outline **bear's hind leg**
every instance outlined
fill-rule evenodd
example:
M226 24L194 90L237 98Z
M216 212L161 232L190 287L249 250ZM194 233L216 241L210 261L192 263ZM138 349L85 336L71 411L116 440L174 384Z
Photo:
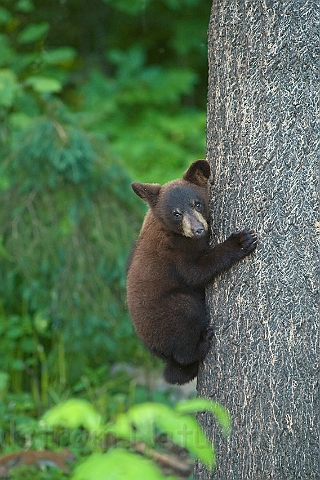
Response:
M195 362L191 364L182 365L172 360L168 360L166 364L164 371L164 377L167 382L171 384L176 384L181 385L187 383L197 376L199 364L199 362Z
M186 333L184 337L184 343L182 344L178 343L174 346L172 354L174 359L178 364L187 365L193 364L195 362L199 362L204 360L210 349L212 341L213 334L213 330L212 326L208 326L207 328L200 333L200 337L197 343L195 343L195 336L191 336L190 333Z

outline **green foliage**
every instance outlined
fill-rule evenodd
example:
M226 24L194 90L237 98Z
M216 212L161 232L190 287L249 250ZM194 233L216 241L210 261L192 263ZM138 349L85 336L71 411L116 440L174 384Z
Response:
M131 198L130 180L121 167L115 164L108 166L100 161L85 134L71 126L65 126L54 121L39 121L22 137L14 159L8 165L4 172L10 186L0 193L0 199L9 206L0 215L4 257L0 267L2 277L5 281L0 285L0 294L3 299L3 351L6 352L4 369L26 371L35 375L38 363L60 383L65 383L65 355L77 362L77 369L89 359L92 366L109 360L109 364L121 359L121 343L125 344L127 355L136 350L136 339L130 339L132 327L124 307L125 284L124 280L125 264L135 234L141 221L141 208L137 198ZM70 377L76 378L77 374L71 361L69 368Z
M114 26L118 26L119 10L127 21L125 29L137 40L129 43L121 36L124 26L104 30L103 37L109 42L100 59L108 74L95 60L88 74L84 67L94 59L95 47L90 44L86 53L75 43L74 28L67 16L63 35L59 35L59 25L51 22L52 2L45 1L35 9L32 1L5 1L0 9L0 147L3 154L0 165L0 199L7 207L0 215L1 297L0 328L3 333L1 344L3 353L0 368L9 374L11 388L15 393L31 389L36 406L47 405L55 390L61 391L68 382L78 382L81 369L131 359L138 363L150 361L148 355L136 340L125 306L125 263L142 218L143 207L130 190L130 176L144 180L165 181L181 174L188 163L204 151L205 114L191 104L199 74L190 65L190 59L199 46L199 40L184 47L183 28L177 38L175 34L179 16L189 16L198 2L163 2L157 6L151 1L132 9L132 2L107 2ZM172 60L157 64L159 42L154 29L149 42L143 42L134 27L142 12L150 29L158 28L160 38L164 31L163 24L152 25L162 13L170 27ZM103 3L89 7L87 29L92 13L104 15ZM76 12L80 5L71 0L64 8ZM58 43L61 36L67 43Z
M25 130L31 127L33 121L43 114L48 115L55 94L62 91L68 80L73 68L76 56L76 51L73 47L44 48L44 41L49 29L49 21L37 22L32 21L33 9L33 2L28 0L10 2L6 1L0 11L0 146L2 154L1 162L8 156L12 155L20 141L21 134L25 135Z
M71 477L72 480L124 480L139 480L143 478L147 478L151 480L176 480L176 477L169 477L162 475L160 471L153 463L146 459L124 450L117 449L112 450L105 454L99 453L94 453L81 464L76 467Z
M231 426L230 419L227 411L220 405L214 402L202 399L192 399L177 404L174 409L166 405L154 403L147 403L133 406L125 413L118 416L115 423L108 424L106 431L113 434L117 437L129 440L144 441L149 445L153 445L155 431L157 430L168 435L174 443L185 448L195 455L205 464L209 467L214 467L216 462L215 453L211 445L206 438L195 419L191 416L181 414L186 413L207 410L211 411L216 417L221 427L225 434L229 434Z
M128 52L113 51L110 56L117 67L117 72L112 80L97 71L92 73L88 84L83 87L83 111L87 113L83 116L84 127L97 133L104 130L110 141L111 150L125 165L132 177L148 182L154 178L161 183L177 176L177 171L181 176L181 171L196 158L205 154L205 115L187 107L182 109L179 105L181 96L191 91L196 79L194 74L186 69L174 67L165 69L155 66L147 66L145 57L141 48L133 46Z
M105 454L97 453L93 454L81 464L77 466L71 477L72 480L138 480L142 479L157 480L178 480L174 476L164 476L156 466L150 461L127 451L119 449L114 449Z
M97 159L97 156L84 132L72 126L66 126L51 120L43 120L37 122L22 138L15 157L10 166L10 172L13 184L18 185L20 190L31 190L44 191L49 188L64 188L66 183L77 184L81 182L85 188L95 181L93 174L94 163ZM91 188L97 188L101 185L95 185Z
M50 480L65 480L71 477L60 470L53 467L49 467L43 470L38 471L40 470L36 467L32 466L21 466L12 469L8 477L11 480L22 480L20 479L29 480L48 480L50 477Z
M4 107L9 107L12 105L15 94L18 88L17 80L16 79L16 75L11 70L5 69L0 69L0 105Z
M43 417L44 423L49 427L60 426L66 428L74 429L82 427L90 432L95 433L99 432L101 425L101 417L100 415L89 402L81 399L70 399L62 403L57 405L47 412Z
M147 403L133 406L125 413L119 414L114 421L103 425L101 418L90 403L75 399L70 399L48 411L43 417L42 421L48 428L61 427L72 429L82 426L90 432L98 441L111 434L129 448L134 447L135 443L143 441L147 446L155 446L155 438L157 433L165 434L176 444L185 448L204 463L209 468L214 469L216 462L215 452L212 444L208 441L194 417L185 414L186 412L208 410L215 415L224 433L228 436L231 427L229 414L220 404L203 399L195 399L181 402L174 408L158 403ZM130 479L143 478L162 479L163 477L150 462L118 447L114 447L105 454L97 453L92 454L75 469L71 479L80 480L122 478ZM97 451L97 443L91 443L93 449Z
M196 0L147 0L135 2L128 0L106 0L99 2L15 0L2 0L0 8L0 200L5 207L0 212L0 347L2 355L0 361L1 433L11 447L34 427L34 418L42 409L75 393L85 395L98 408L111 416L143 400L163 400L166 395L140 386L134 387L127 374L112 374L112 365L119 362L141 364L150 369L157 364L137 341L125 304L125 272L126 260L143 218L144 207L131 191L131 179L161 182L180 176L190 162L205 155L206 33L211 2ZM13 416L17 425L16 438L10 437L10 423ZM45 445L37 435L31 442L38 448Z
M49 28L49 25L46 21L42 23L30 24L27 26L19 33L18 38L18 42L22 44L26 43L35 42L38 40L42 39L47 32Z
M231 431L231 419L229 414L227 410L220 404L207 399L201 398L194 398L187 401L183 401L176 404L175 409L178 412L182 414L190 413L194 413L202 411L209 411L214 415L218 422L221 428L225 435L230 435Z
M152 403L133 406L126 414L119 415L115 424L108 427L106 431L113 434L117 437L124 438L129 440L134 438L137 441L143 441L149 444L153 443L155 428L159 429L160 432L165 433L171 438L174 443L187 449L201 460L205 464L209 467L215 466L215 456L211 445L207 440L196 421L192 416L180 415L166 405Z
M10 108L6 124L17 129L26 127L34 117L47 112L54 95L58 93L76 119L77 125L99 136L101 140L108 142L110 151L127 169L132 177L142 180L166 181L175 177L195 158L205 156L205 104L206 94L198 98L195 93L206 86L206 33L210 2L199 9L200 0L172 1L149 1L139 2L106 0L105 4L81 5L75 0L70 0L57 11L61 22L51 24L52 2L45 0L33 10L32 1L28 2L29 8L22 2L10 2L6 0L2 9L3 32L0 36L0 65L3 69L3 80L0 84L0 104ZM76 29L73 20L78 14L87 19L85 24L79 23ZM80 36L88 40L79 46L77 41ZM105 28L104 21L113 23L113 27ZM89 75L82 67L89 63ZM145 29L138 28L141 21L145 24ZM62 38L69 46L60 42ZM74 78L79 80L74 86Z

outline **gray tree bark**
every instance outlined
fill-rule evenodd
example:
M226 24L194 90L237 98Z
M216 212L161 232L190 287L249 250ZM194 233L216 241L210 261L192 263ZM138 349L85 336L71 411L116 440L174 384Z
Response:
M275 479L279 480L320 479L320 423L319 360L320 352L319 269L320 259L319 244L320 222L319 195L319 122L318 58L316 51L319 41L319 28L316 24L319 1L297 0L213 0L209 31L209 83L207 129L207 155L213 170L212 203L213 243L221 241L237 228L252 227L258 233L259 241L257 252L217 279L207 293L208 302L215 333L212 349L199 373L198 394L218 401L228 408L232 416L233 430L229 439L222 438L210 414L199 414L199 421L217 447L218 465L215 473L210 473L200 464L195 465L195 479L249 480Z

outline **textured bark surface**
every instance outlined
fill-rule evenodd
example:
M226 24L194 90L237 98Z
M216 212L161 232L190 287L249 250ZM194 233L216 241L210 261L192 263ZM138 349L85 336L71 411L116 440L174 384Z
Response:
M199 414L199 421L217 446L218 466L215 474L209 473L200 463L195 466L195 479L249 480L275 479L279 480L320 479L320 417L319 366L320 346L319 271L320 257L319 244L320 222L319 193L319 82L317 78L319 63L316 48L319 43L319 27L316 23L319 3L315 1L237 0L214 0L209 29L209 80L207 138L207 152L214 174L212 198L213 243L221 241L237 228L252 227L258 232L259 244L256 253L216 280L208 292L208 302L215 331L213 346L198 377L198 394L219 401L229 409L233 420L233 431L230 438L222 439L210 414Z

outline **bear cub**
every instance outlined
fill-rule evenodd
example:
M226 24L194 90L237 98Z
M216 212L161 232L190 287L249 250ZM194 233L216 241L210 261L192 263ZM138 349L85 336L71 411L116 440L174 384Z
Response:
M183 384L190 381L197 375L199 364L209 352L212 334L205 302L205 287L214 277L251 253L255 250L257 241L256 235L252 231L246 230L234 233L226 240L212 249L209 245L208 222L208 204L209 200L208 181L210 174L210 166L206 160L198 160L191 165L182 178L163 184L145 184L134 182L132 186L134 192L150 206L130 257L127 274L127 298L128 306L137 334L148 349L165 362L164 377L168 383Z

